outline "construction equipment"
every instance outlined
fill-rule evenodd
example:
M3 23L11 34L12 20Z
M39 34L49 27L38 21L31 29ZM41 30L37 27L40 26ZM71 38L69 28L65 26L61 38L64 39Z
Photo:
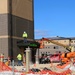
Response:
M51 39L46 38L42 38L40 42L40 48L44 48L44 41L47 41L52 43L63 47L70 52L63 53L61 56L62 61L64 62L68 62L70 59L75 57L74 47L73 46L65 45L61 43L55 41Z

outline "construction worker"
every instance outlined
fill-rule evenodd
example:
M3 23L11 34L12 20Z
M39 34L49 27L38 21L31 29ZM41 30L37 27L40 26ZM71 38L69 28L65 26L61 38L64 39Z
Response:
M18 61L18 65L21 66L22 66L22 56L23 55L19 54L17 56Z
M23 35L22 36L24 39L25 44L27 42L27 38L28 36L26 32L24 31Z

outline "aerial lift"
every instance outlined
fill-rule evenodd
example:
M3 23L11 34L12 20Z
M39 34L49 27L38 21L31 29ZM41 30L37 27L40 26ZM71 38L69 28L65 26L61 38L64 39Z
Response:
M61 58L62 62L66 62L65 63L69 61L75 57L74 47L73 46L65 45L61 43L55 41L51 39L46 38L42 38L40 41L40 48L44 48L44 41L47 41L52 43L63 47L70 52L63 53L61 54Z

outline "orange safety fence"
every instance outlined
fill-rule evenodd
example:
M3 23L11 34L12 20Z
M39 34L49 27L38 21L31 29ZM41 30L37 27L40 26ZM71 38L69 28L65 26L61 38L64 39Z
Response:
M5 64L6 63L0 62L0 72L3 71L12 71L12 68ZM13 71L17 72L17 70L15 70Z
M43 70L39 72L31 72L33 71L28 72L28 74L32 74L31 73L35 75L36 74L40 74L41 75L45 74L52 75L64 75L71 74L71 70L69 69L68 69L64 71L59 73L57 72L56 72L49 70Z
M12 71L12 69L8 66L6 65L2 62L0 62L0 71Z
M55 67L63 69L64 68L68 65L70 64L70 62L66 62L68 63L62 65L58 65Z

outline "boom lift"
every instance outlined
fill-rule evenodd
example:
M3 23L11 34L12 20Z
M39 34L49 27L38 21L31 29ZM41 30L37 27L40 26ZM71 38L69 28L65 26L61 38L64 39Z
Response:
M51 39L43 38L41 39L40 48L44 48L44 44L43 41L47 41L52 43L63 47L67 49L66 50L70 51L67 53L63 53L61 56L61 58L63 62L67 62L71 60L70 59L75 57L74 47L72 46L65 45L61 43L55 41Z

